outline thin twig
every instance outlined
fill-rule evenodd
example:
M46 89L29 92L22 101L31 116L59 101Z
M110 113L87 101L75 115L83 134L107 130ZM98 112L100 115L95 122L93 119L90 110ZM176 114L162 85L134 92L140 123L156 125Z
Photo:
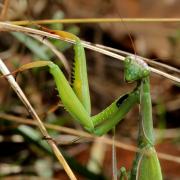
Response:
M113 142L110 138L104 136L102 137L97 137L81 130L77 130L70 128L55 125L46 123L44 123L44 126L47 128L55 130L61 132L77 136L85 138L89 138L94 140L95 139L99 139L103 142L107 144L112 146ZM15 122L25 124L36 126L37 126L37 122L36 122L31 119L27 119L20 117L15 116L2 113L0 113L0 118L6 120ZM139 152L140 150L136 147L135 146L126 144L116 140L115 139L114 144L115 146L122 149L134 152ZM158 152L158 154L159 158L165 160L174 162L179 163L180 163L180 157L174 156L175 155L171 155L164 153Z
M58 36L60 35L53 34L39 30L34 29L20 26L15 25L7 23L1 22L0 23L0 30L9 31L14 31L26 33L43 36L61 40L72 43L73 44L76 42L72 40ZM125 57L120 55L106 50L86 43L81 42L83 43L84 47L98 52L114 58L119 60L124 61ZM169 74L160 70L158 70L154 68L150 68L152 72L153 72L160 75L165 77L179 84L180 84L180 78L177 77Z
M76 180L76 178L66 161L56 145L55 142L52 141L51 138L48 133L42 122L36 113L34 109L31 105L23 92L20 87L17 83L12 75L8 75L10 76L6 76L7 79L9 83L20 99L23 103L27 109L29 113L37 123L37 125L39 128L44 137L48 138L47 139L48 144L50 145L55 155L59 161L60 163L63 167L70 179L75 180ZM4 76L5 75L10 74L9 70L8 69L1 59L0 60L0 70Z

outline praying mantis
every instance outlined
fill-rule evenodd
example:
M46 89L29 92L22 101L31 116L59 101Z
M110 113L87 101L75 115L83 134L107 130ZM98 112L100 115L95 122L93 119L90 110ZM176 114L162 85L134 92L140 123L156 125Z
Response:
M126 82L137 82L136 87L130 92L117 98L115 101L99 114L91 116L91 104L87 72L85 52L80 39L73 34L62 31L51 30L50 32L58 35L64 38L67 38L75 41L74 48L75 53L70 84L61 70L57 65L50 61L38 61L27 64L20 67L18 71L22 71L26 69L37 67L47 66L54 79L59 95L64 107L73 118L73 119L77 121L89 132L98 136L105 134L117 125L131 109L134 105L139 104L140 110L140 118L139 127L138 146L139 150L136 155L131 172L128 175L123 167L121 170L121 175L120 179L132 179L143 180L148 179L161 180L162 178L161 169L154 146L154 144L152 114L152 109L150 91L150 84L149 80L150 70L147 64L139 58L135 56L127 56L124 61L124 78Z

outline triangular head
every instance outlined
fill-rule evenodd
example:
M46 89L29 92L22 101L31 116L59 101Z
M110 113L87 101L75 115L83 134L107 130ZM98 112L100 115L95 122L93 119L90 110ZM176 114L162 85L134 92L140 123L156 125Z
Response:
M130 82L136 81L148 76L149 76L150 72L150 70L147 64L141 59L135 56L129 56L125 58L124 63L124 75L125 81Z

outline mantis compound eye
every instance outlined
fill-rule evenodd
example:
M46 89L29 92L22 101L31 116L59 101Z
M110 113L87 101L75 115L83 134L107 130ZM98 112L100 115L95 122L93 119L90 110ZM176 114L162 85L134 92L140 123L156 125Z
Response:
M125 81L130 82L131 82L142 79L142 78L146 77L150 74L150 70L147 64L141 59L137 57L133 56L129 56L125 58L124 63L124 75Z

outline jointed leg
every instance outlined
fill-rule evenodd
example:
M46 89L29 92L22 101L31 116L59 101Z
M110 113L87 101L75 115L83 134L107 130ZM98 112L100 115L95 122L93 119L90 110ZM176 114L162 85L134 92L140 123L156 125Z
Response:
M43 66L48 66L50 69L50 73L52 74L56 84L58 92L63 104L64 104L64 108L70 113L72 117L83 125L85 129L89 131L98 135L102 135L106 133L114 127L119 121L123 119L126 113L131 109L134 104L138 103L139 99L139 89L137 88L131 93L128 94L123 96L116 100L108 107L105 110L98 114L94 116L90 117L89 113L86 110L76 95L62 72L58 66L52 62L48 61L40 61L38 62L34 62L30 64L29 63L29 67L27 65L23 66L22 66L20 70L23 70L34 67ZM94 129L94 126L98 126L98 127Z
M29 67L38 66L49 66L50 72L53 76L56 84L59 95L63 103L66 110L70 113L72 117L83 125L85 129L98 135L102 135L106 133L114 127L125 115L139 100L139 89L138 87L131 93L124 95L114 102L108 107L103 111L97 115L90 117L90 100L88 83L87 78L87 72L85 58L84 50L79 39L74 36L71 37L76 40L75 49L75 57L73 78L72 89L64 75L57 65L52 62L48 61L30 63L33 65ZM140 79L147 75L147 71L142 65L128 57L127 57L125 61L125 79L128 81L135 81ZM61 32L65 36L69 36L69 34L65 32ZM94 126L98 126L95 129Z
M124 118L125 114L129 112L133 105L137 103L139 100L139 89L137 88L131 93L122 97L114 102L108 107L103 111L97 115L90 117L68 83L68 82L59 68L59 67L51 62L50 66L49 64L51 74L52 74L55 80L56 86L64 106L72 116L72 117L80 122L85 128L91 132L95 133L97 135L102 135L106 133L114 127L118 122ZM106 121L105 123L101 125L94 129L93 127L104 121Z
M131 109L139 100L139 91L140 90L136 89L134 91L121 97L114 102L103 111L100 113L96 115L91 118L95 127L95 131L94 132L95 134L100 136L107 133L110 130L118 124Z

